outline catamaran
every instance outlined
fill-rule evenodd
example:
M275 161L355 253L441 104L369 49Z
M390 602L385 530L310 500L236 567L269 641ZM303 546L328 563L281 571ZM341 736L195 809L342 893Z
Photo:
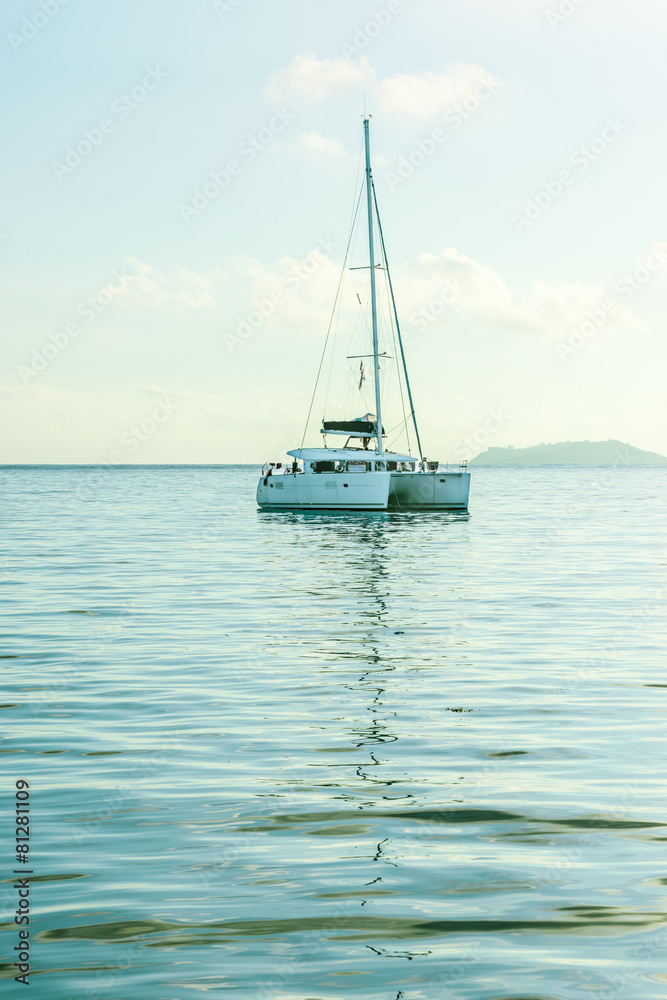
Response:
M381 224L371 166L369 117L364 117L365 182L360 191L355 218L365 189L368 227L368 265L350 270L368 270L370 275L370 354L347 355L347 360L359 361L358 375L360 392L365 381L364 360L372 360L374 411L351 419L323 419L320 432L324 439L322 447L300 447L287 452L293 462L265 463L257 488L257 503L262 510L438 510L465 511L468 507L470 476L464 461L451 469L429 460L423 454ZM396 363L402 401L404 382L409 412L403 407L403 417L398 429L407 433L409 446L408 424L413 426L419 456L385 447L386 434L382 419L381 372L393 359ZM378 327L378 301L377 276L381 271L386 278L392 333L400 360L380 350ZM329 436L346 438L341 447L328 447ZM315 397L314 391L304 433L305 440ZM380 261L376 264L376 239L379 243ZM345 272L352 235L343 266Z

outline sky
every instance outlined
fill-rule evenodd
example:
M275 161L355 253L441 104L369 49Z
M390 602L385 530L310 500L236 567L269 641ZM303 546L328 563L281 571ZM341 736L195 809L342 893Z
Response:
M424 450L442 461L473 456L491 446L612 438L667 455L665 318L667 313L667 201L664 196L667 7L655 0L337 0L180 0L5 0L0 13L3 156L0 160L0 269L2 277L1 463L252 463L279 459L299 445L342 267L357 184L364 110L371 115L373 167ZM315 425L308 443L320 444Z

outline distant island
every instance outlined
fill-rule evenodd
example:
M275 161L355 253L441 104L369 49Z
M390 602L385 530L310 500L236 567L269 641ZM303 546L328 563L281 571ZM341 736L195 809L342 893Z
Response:
M576 442L564 442L553 444L541 444L526 448L502 447L494 447L490 448L473 459L470 464L500 465L589 464L631 465L638 464L667 464L667 457L659 454L643 450L616 440L593 442L587 440Z

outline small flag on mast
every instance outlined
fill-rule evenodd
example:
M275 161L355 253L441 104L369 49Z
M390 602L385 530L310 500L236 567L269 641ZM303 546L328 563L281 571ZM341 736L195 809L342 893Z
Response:
M360 363L360 376L358 389L360 391L365 380L365 374L364 372L363 359Z

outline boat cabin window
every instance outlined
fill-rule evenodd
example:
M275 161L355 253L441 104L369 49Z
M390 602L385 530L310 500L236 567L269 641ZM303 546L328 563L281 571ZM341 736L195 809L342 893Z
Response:
M317 461L312 464L312 468L313 472L318 473L334 472L337 464L333 461Z
M347 466L347 473L363 473L371 470L371 463L367 462L359 461L348 461Z
M390 471L396 471L397 469L397 462L388 462L387 465L387 470Z

